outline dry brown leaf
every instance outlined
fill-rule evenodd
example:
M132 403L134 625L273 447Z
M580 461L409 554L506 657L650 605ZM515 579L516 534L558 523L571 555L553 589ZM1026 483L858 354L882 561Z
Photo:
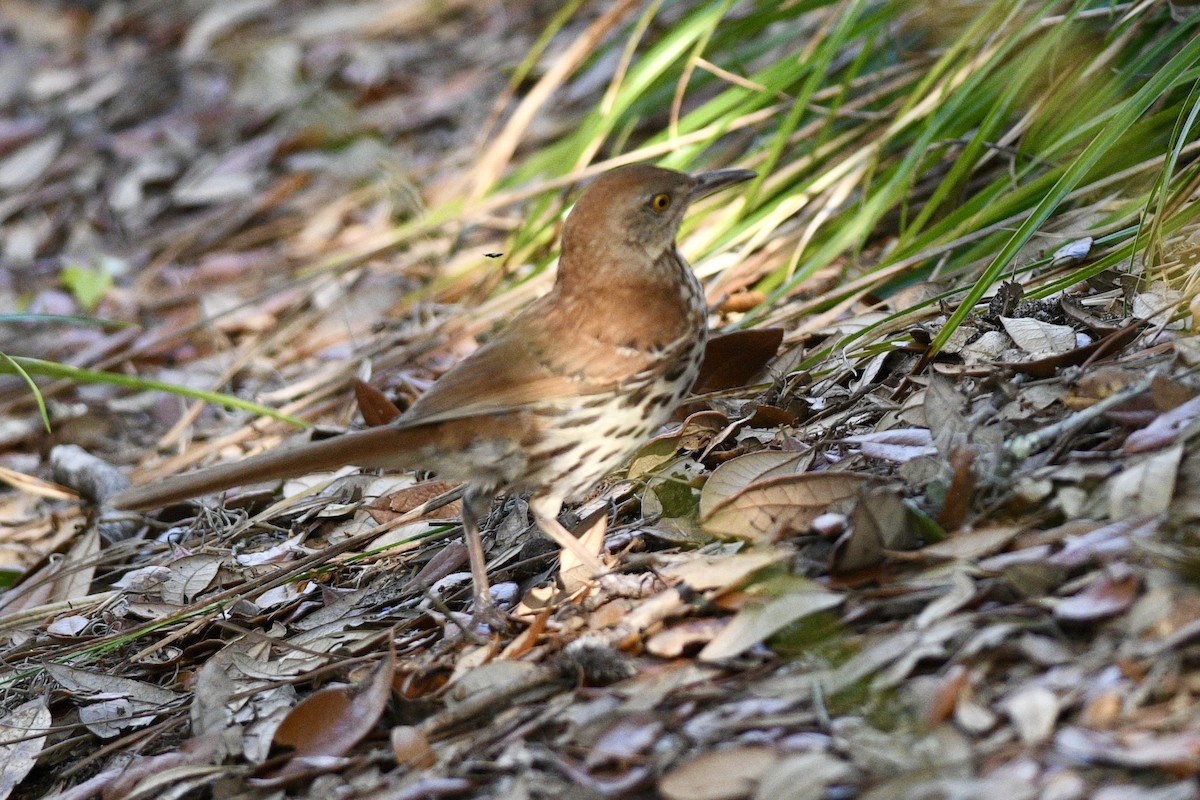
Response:
M357 404L360 412L367 426L373 427L387 424L402 415L402 411L380 390L360 379L355 378L353 386Z
M726 622L718 618L703 618L688 621L666 628L653 634L646 642L646 651L652 655L662 658L676 658L689 651L694 652L699 645L706 645L726 627Z
M642 446L631 462L627 474L630 479L638 478L654 471L675 458L677 453L684 445L685 440L697 440L689 443L698 449L730 425L730 421L724 414L714 411L702 411L690 415L681 425L677 431L661 435Z
M658 571L663 577L681 580L695 591L721 590L725 591L739 587L755 572L788 557L788 552L778 549L756 548L754 552L715 556L690 554L684 560L664 566Z
M0 597L0 613L9 614L54 602L76 600L87 595L95 573L95 565L100 549L100 538L96 526L89 526L74 541L63 558L48 560L32 574L14 588Z
M1138 596L1140 582L1135 575L1116 576L1106 575L1092 582L1085 588L1076 594L1058 601L1054 606L1054 616L1060 620L1073 621L1092 621L1116 615L1129 609Z
M1167 447L1175 443L1183 432L1187 430L1200 416L1200 395L1158 416L1146 427L1131 434L1127 439L1122 450L1123 454L1129 455Z
M572 593L593 584L595 579L591 569L581 560L580 555L570 548L562 548L560 555L560 581L565 592ZM607 514L601 513L586 521L587 527L579 526L574 533L583 554L599 559L603 549L605 536L607 529Z
M718 466L707 479L699 500L699 512L701 517L707 516L721 502L735 495L757 480L779 475L795 473L795 466L804 458L804 454L782 451L762 450L734 458Z
M894 429L850 436L842 440L848 443L858 444L863 455L870 458L876 458L900 463L904 463L918 457L936 455L937 450L933 443L933 439L928 428L913 428Z
M712 337L707 341L704 359L692 390L694 394L699 394L741 387L758 374L774 357L783 339L784 330L780 328L755 328L728 333Z
M431 480L415 484L392 492L380 498L367 507L367 511L376 522L381 523L389 522L438 497L456 488L459 484L447 481ZM440 508L429 511L423 519L446 519L459 518L462 513L462 502L460 498Z
M39 697L14 707L0 721L0 790L0 800L5 800L24 779L34 766L45 743L52 716L43 698Z
M787 533L805 530L817 516L830 510L830 506L854 497L871 479L859 474L826 472L785 475L757 481L735 494L713 503L710 512L699 519L703 528L713 535L747 539L752 541L771 540Z
M397 726L392 729L390 736L391 744L396 763L401 766L407 766L416 769L425 769L432 766L436 761L436 756L427 738L419 728L411 726Z
M839 573L863 569L882 563L887 551L908 550L917 544L915 530L910 519L910 513L898 486L879 486L864 492L861 500L854 509L849 530L838 539L831 554L831 571Z
M1015 318L1007 317L999 317L1005 329L1016 345L1027 352L1041 355L1066 353L1076 347L1076 335L1074 329L1068 326L1049 323L1030 317Z
M1014 525L998 525L982 528L965 530L954 533L944 540L915 551L904 553L891 553L893 557L900 558L965 560L970 561L992 555L1004 549L1024 528Z
M809 615L833 608L842 603L845 596L829 591L819 584L800 578L792 578L780 595L744 606L725 627L699 654L701 661L718 661L733 657L751 648L791 624Z
M1109 516L1113 519L1154 515L1168 511L1174 492L1178 470L1183 454L1183 444L1178 444L1165 450L1126 464L1124 469L1107 482Z
M165 602L180 605L189 603L212 583L225 560L222 556L211 554L197 554L183 557L172 562L170 566L170 575L162 585L162 595Z
M780 760L780 754L771 747L734 747L727 749L707 752L689 760L668 771L659 781L658 789L667 800L735 800L750 797L758 784Z
M395 670L395 653L391 650L376 668L370 678L361 686L328 687L314 692L289 712L274 733L273 743L293 749L293 759L279 772L279 778L301 769L299 760L315 756L342 756L367 735L379 719L387 703Z

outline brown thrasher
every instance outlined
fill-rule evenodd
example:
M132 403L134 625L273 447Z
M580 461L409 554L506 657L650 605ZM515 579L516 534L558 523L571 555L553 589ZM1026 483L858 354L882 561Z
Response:
M731 168L691 175L647 165L629 165L602 174L582 193L564 225L556 283L551 291L525 309L502 332L440 378L409 410L390 424L264 454L122 491L108 501L116 509L147 509L244 484L284 478L345 466L430 469L441 477L466 482L463 521L473 581L476 616L493 614L478 521L497 491L532 491L529 505L537 526L558 544L571 550L596 574L603 568L556 519L565 501L582 498L604 476L621 465L670 416L694 383L705 351L707 307L700 284L676 248L675 237L688 204L721 188L751 179L756 173Z

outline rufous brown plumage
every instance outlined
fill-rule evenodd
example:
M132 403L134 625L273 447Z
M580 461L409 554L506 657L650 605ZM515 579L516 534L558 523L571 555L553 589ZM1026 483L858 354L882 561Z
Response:
M491 610L477 520L483 503L501 491L531 491L530 507L539 528L561 545L579 552L578 543L556 519L564 502L582 497L667 421L698 375L706 340L706 307L701 285L675 247L675 238L688 204L714 191L753 178L752 171L729 169L691 175L647 165L631 165L602 174L582 193L564 225L556 283L550 292L530 305L500 333L443 376L403 415L390 424L181 475L121 492L108 503L119 509L147 509L236 486L352 465L397 469L422 468L467 484L464 525L475 586L476 613ZM579 553L594 570L600 567L595 558Z

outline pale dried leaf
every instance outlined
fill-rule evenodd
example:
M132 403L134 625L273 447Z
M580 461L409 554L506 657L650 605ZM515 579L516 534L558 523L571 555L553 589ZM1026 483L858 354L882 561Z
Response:
M1137 461L1130 460L1122 471L1108 481L1108 497L1109 517L1115 519L1150 516L1165 512L1169 509L1183 452L1183 444L1178 444L1170 448Z
M41 137L23 146L0 161L0 191L13 192L26 188L39 179L50 168L66 140L62 133L54 132Z
M809 615L836 607L843 602L845 596L829 591L815 582L797 578L792 580L787 590L782 594L759 603L752 603L741 609L717 636L701 651L699 658L703 661L717 661L733 657L751 648L791 624Z
M723 591L739 587L754 573L786 558L789 554L783 550L763 548L752 552L721 556L689 555L685 560L664 566L659 571L664 577L678 579L695 591L704 591L716 589Z
M925 628L959 610L976 597L976 585L962 568L956 568L952 574L952 579L950 590L945 594L928 604L914 620L914 626L919 629Z
M645 646L647 652L660 658L676 658L700 645L707 645L726 627L726 623L720 619L711 617L688 621L668 627L653 634L647 641Z
M667 800L736 800L750 796L759 782L779 763L781 756L775 749L764 747L735 747L705 753L686 761L670 770L659 780L658 789Z
M1151 320L1160 324L1167 323L1173 310L1182 303L1184 298L1182 292L1173 288L1164 281L1155 281L1147 290L1139 292L1134 296L1130 315L1137 319Z
M753 800L822 800L830 786L850 781L854 773L851 765L831 754L823 752L810 752L787 756L764 776L753 796Z
M802 531L833 504L853 498L871 480L861 474L824 472L777 476L755 482L739 493L722 501L700 520L702 527L711 534L753 540L769 540L787 532Z
M1021 531L1022 527L1014 525L999 525L991 527L959 531L940 541L912 553L921 557L936 559L941 558L955 560L974 560L988 556L1003 550Z
M935 455L937 450L933 443L933 439L928 428L912 428L894 429L846 437L843 441L860 445L860 450L864 456L892 461L898 463L904 463L918 457Z
M1064 245L1054 252L1052 257L1056 264L1073 263L1080 261L1086 258L1091 249L1093 242L1093 237L1087 236L1070 242Z
M1058 619L1072 621L1092 621L1116 615L1129 609L1137 598L1140 584L1136 576L1128 575L1120 577L1105 575L1089 584L1086 588L1072 596L1058 601L1054 606L1054 614Z
M1127 455L1163 448L1175 443L1179 438L1200 416L1200 395L1158 416L1147 426L1132 433L1127 439L1121 452Z
M397 764L418 769L425 769L432 766L436 763L436 755L424 733L419 728L412 726L398 726L391 729L390 740L394 757Z
M723 463L714 470L705 483L699 502L699 510L701 517L707 516L718 505L743 490L754 481L773 476L795 472L794 466L803 458L804 454L792 452L763 450L746 454Z
M1200 732L1188 731L1158 735L1151 732L1134 730L1122 735L1073 727L1065 727L1055 736L1055 746L1063 754L1072 760L1082 763L1099 763L1134 769L1153 767L1182 767L1190 773L1195 771L1196 759L1200 756Z
M1061 354L1076 348L1076 338L1074 329L1068 326L1049 323L1029 317L1016 318L1000 317L1005 330L1017 345L1028 353L1039 354Z
M63 636L75 636L82 632L91 622L89 618L76 614L63 616L57 619L47 626L47 632L54 635Z
M165 602L180 605L191 602L197 595L207 589L215 578L224 560L222 556L211 554L195 554L178 559L170 564L171 575L163 584L162 595Z
M124 697L103 700L83 706L79 710L80 722L94 734L102 739L114 738L130 728L145 727L153 721L159 712L155 707L133 701Z
M1005 713L1009 717L1022 741L1027 745L1034 745L1045 741L1054 733L1054 725L1060 710L1058 699L1054 693L1043 686L1031 685L1020 689L1007 697L1001 705Z
M181 699L183 695L145 682L113 675L88 671L53 662L45 664L45 668L52 678L70 692L83 696L102 695L126 697L149 705L166 707Z
M0 720L0 800L5 800L24 779L34 766L45 743L52 718L43 698L39 697L15 707Z

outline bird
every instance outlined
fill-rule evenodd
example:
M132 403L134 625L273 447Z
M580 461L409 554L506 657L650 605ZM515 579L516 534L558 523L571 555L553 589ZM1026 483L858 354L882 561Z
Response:
M688 205L715 192L757 177L752 170L729 168L690 174L643 163L615 167L599 175L582 191L563 224L555 283L550 291L527 306L507 326L438 379L401 416L384 425L289 447L287 443L263 454L126 489L110 498L106 505L119 510L148 510L239 486L345 467L430 470L441 478L465 483L462 520L473 585L473 617L489 622L501 616L491 600L479 523L498 494L530 493L529 507L537 528L563 548L570 550L597 576L604 568L557 519L565 503L583 499L605 477L622 466L670 417L688 393L699 372L707 337L707 306L702 286L676 246L677 235Z

